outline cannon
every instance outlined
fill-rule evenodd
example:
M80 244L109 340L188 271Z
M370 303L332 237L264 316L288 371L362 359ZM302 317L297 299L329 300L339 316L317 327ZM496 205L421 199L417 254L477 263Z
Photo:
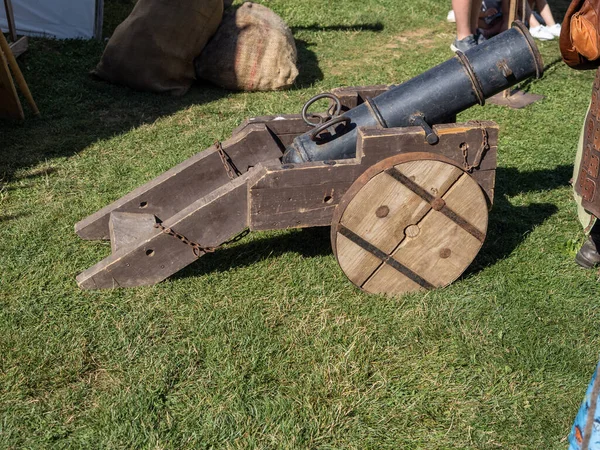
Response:
M543 74L543 63L531 36L523 25L516 21L510 30L402 84L339 88L325 95L332 101L328 113L308 114L309 100L301 114L249 118L234 131L232 137L199 153L74 225L76 233L83 239L110 239L112 254L76 277L82 290L150 285L160 282L206 254L238 241L251 231L326 226L331 226L331 245L341 269L351 282L366 292L394 295L417 290L444 287L458 278L478 254L487 234L488 212L493 205L498 135L498 127L493 121L454 122L455 114L525 79Z

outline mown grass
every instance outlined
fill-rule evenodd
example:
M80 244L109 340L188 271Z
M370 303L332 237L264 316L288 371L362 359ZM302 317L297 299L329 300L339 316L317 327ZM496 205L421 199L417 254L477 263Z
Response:
M281 15L293 29L299 47L301 75L294 90L272 93L233 93L201 84L181 99L141 93L91 80L86 74L100 58L104 43L34 39L20 63L43 115L22 123L0 123L0 448L395 448L566 448L567 434L596 361L600 341L597 272L578 269L573 262L574 250L583 239L568 186L577 138L590 95L593 72L573 72L560 62L557 42L538 43L548 69L543 78L523 87L547 98L520 111L491 106L474 107L458 118L496 120L501 128L496 198L485 246L465 276L446 289L390 299L361 293L344 278L329 248L327 229L254 233L240 243L207 256L170 279L154 287L86 293L76 287L75 275L110 253L109 244L79 241L72 224L228 134L247 116L297 112L308 97L336 86L401 82L448 58L453 26L445 22L448 4L432 0L415 2L389 1L262 1ZM127 1L107 1L107 37L130 8Z

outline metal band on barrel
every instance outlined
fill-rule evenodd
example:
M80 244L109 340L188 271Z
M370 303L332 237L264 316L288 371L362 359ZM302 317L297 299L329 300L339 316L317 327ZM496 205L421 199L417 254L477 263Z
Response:
M521 21L517 20L512 23L511 28L516 28L522 35L524 37L534 61L536 72L536 77L538 80L542 76L544 71L544 67L542 59L538 49L529 31L525 25Z
M389 128L385 120L381 114L378 108L374 102L372 98L367 96L366 98L365 96L365 104L366 102L368 108L379 124L384 128Z
M468 76L470 80L474 91L480 105L483 106L485 105L485 98L482 86L475 73L467 57L461 52L457 50L456 56L459 60L465 69Z

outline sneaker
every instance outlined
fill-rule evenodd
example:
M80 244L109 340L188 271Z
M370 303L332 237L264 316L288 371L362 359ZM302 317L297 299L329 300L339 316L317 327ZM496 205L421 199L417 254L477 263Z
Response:
M541 25L539 26L530 28L529 31L532 37L542 41L551 40L555 38L555 35L550 32L548 28L545 26Z
M477 45L480 45L486 41L487 39L484 35L482 29L478 28L474 37L476 37L475 38Z
M450 10L447 15L447 22L451 22L452 23L456 22L454 10Z
M455 39L453 43L452 43L450 47L453 52L459 51L463 53L477 46L477 42L474 35L470 35L461 40Z
M561 24L557 23L555 24L547 27L547 28L553 36L558 37L560 36L561 30Z

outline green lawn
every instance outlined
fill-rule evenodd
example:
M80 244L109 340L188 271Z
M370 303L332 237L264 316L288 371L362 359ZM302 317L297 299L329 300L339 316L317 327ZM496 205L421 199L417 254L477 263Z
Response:
M491 106L473 107L458 118L496 120L501 127L496 198L485 246L465 276L446 289L394 298L365 295L345 279L330 250L327 229L254 233L239 243L205 257L172 278L154 287L95 292L78 290L74 276L110 253L110 244L81 241L72 230L76 222L229 134L247 116L298 112L309 97L337 86L402 82L451 57L452 24L444 22L450 2L391 0L300 1L262 0L292 27L299 49L301 74L294 90L272 93L234 93L199 84L182 98L139 93L91 79L88 74L100 58L105 43L32 39L29 51L19 61L43 116L18 123L0 122L0 448L194 448L445 449L449 448L562 449L597 359L600 341L597 271L582 271L573 262L574 252L583 240L569 186L576 143L590 96L593 72L575 72L560 62L557 41L538 43L547 67L544 78L527 83L525 88L547 98L521 111ZM132 8L127 0L106 1L106 37ZM567 3L555 7L559 17Z

